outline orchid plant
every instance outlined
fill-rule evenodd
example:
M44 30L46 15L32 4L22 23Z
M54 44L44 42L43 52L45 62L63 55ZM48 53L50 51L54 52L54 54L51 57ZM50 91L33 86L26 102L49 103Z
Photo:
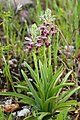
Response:
M37 76L38 74L38 64L37 60L40 59L42 63L46 63L46 65L48 64L45 62L48 62L49 67L51 64L51 55L52 45L51 45L54 39L54 36L57 32L58 34L58 28L56 24L55 23L55 18L53 17L52 16L51 10L49 9L48 9L46 10L44 15L40 17L41 23L41 24L37 26L36 24L33 24L31 28L30 29L30 33L29 31L30 36L26 37L25 38L26 48L29 54L32 54L34 60L34 64L36 69ZM54 47L54 52L57 54L58 47L55 43L55 45L53 45L57 47ZM55 58L57 57L54 57L55 60L54 60L56 64L56 60ZM48 59L48 61L45 60ZM56 53L55 51L56 48ZM58 41L57 42L58 44ZM38 77L39 79L39 76Z
M26 46L27 52L32 54L34 62L35 68L32 68L29 64L25 62L25 69L28 69L30 74L30 76L29 76L24 72L26 71L21 70L22 75L28 86L29 90L27 93L27 96L25 95L14 92L0 92L0 95L13 96L18 97L21 103L25 103L31 106L32 116L30 116L27 118L24 119L27 120L42 120L42 119L46 120L49 118L52 120L59 120L60 116L62 116L61 120L62 120L66 119L67 113L70 111L74 110L76 105L78 105L78 102L75 100L69 100L70 96L71 96L77 91L80 89L80 86L76 88L74 88L74 83L70 82L67 82L68 78L72 73L74 71L70 70L67 72L64 78L63 75L64 71L65 73L65 69L63 65L54 71L51 60L52 60L51 54L52 50L51 52L53 46L50 46L53 44L51 44L54 38L55 38L54 36L57 32L58 34L58 28L56 24L55 26L55 18L52 18L51 11L50 9L47 9L44 15L40 17L41 20L41 24L42 25L38 26L35 24L33 24L30 30L30 36L26 37L25 36ZM58 46L58 37L57 40L54 45L54 61L56 67L57 54ZM65 91L64 87L65 88L69 86L70 86L74 89L71 89L71 90L67 88ZM31 77L32 81L30 81L30 77Z

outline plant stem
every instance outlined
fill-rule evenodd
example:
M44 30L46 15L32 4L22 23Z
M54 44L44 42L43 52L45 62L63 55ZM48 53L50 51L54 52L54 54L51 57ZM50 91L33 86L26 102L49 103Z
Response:
M39 85L39 76L38 70L38 66L37 62L38 64L37 59L35 52L31 53L33 54L34 63L36 71L38 81L37 82Z

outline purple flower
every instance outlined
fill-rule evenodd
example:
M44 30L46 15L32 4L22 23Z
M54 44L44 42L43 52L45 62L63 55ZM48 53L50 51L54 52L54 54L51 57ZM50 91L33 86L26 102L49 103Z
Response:
M43 29L41 32L41 36L44 36L45 34Z
M42 25L40 27L41 31L42 30L46 29L46 26Z
M53 31L55 27L55 25L52 25L51 27L51 31Z
M48 29L46 32L46 37L48 37L50 33L50 31Z
M50 31L46 29L46 30L43 31L44 35L44 36L48 37L50 33Z
M34 42L33 41L30 41L29 40L28 45L33 46L34 44Z
M42 41L39 37L37 40L37 43L41 43Z
M29 53L33 48L34 50L34 46L37 52L38 48L42 47L45 43L46 48L47 47L51 46L50 45L49 37L54 36L54 34L55 34L59 31L55 28L57 28L57 25L50 23L48 23L46 19L44 19L44 23L39 26L37 30L39 30L38 33L39 35L36 37L35 42L30 38L29 37L25 37L25 39L27 42L27 46ZM53 18L52 21L54 21ZM36 35L37 35L37 34L36 33Z
M45 23L46 28L48 26L50 26L50 23L46 22Z
M28 41L32 41L32 39L28 37L25 37L25 40Z
M31 51L33 47L32 46L28 46L28 52L30 52Z
M45 43L46 47L49 47L50 45L50 41L48 40L47 39Z
M44 45L41 43L36 43L35 46L39 48Z
M30 38L29 37L25 37L26 42L27 40L27 44L28 52L29 52L33 49L34 45L34 41Z
M55 30L51 32L52 36L54 36L54 33L55 35L58 31L59 30Z
M41 38L40 39L44 41L48 38L45 36L41 36Z

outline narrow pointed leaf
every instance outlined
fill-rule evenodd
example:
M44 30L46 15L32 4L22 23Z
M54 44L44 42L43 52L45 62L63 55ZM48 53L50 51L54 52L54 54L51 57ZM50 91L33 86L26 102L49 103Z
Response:
M68 78L72 72L72 69L71 71L67 73L65 77L63 79L61 83L61 84L66 82ZM62 88L58 91L57 95L59 95L62 89Z
M70 75L71 75L72 71L71 69L71 71L67 73L67 74L64 78L61 83L65 83Z
M36 103L39 105L41 106L39 107L43 106L41 104L42 101L39 97L37 93L28 79L28 78L24 72L25 71L21 70L23 76L25 80L26 82L27 80L28 86L30 89L30 90L32 93Z
M64 102L69 99L70 96L74 94L74 93L80 89L80 86L74 89L68 94L63 98L61 102Z
M25 99L26 103L30 105L33 105L34 104L34 100L31 98L25 95L13 92L0 92L0 95L9 96L13 96L19 98Z
M67 116L68 110L64 110L62 111L57 115L57 119L55 120L65 120Z
M54 88L52 89L50 95L53 96L51 95L56 95L60 88L62 88L66 86L73 86L75 84L73 83L65 83L58 85Z
M25 61L26 66L29 70L33 79L37 82L37 76L33 69L29 66L31 65L28 65Z
M70 108L69 107L78 105L78 102L75 100L70 100L68 101L64 102L66 103L61 103L57 105L56 109L59 110L66 108Z
M42 120L45 116L52 114L48 112L42 112L40 116L39 115L38 120Z
M63 72L62 67L63 69L62 65L56 72L53 77L52 81L50 81L48 90L47 94L47 98L49 96L53 87L54 83L56 84L56 83L61 75L62 75L62 70ZM57 79L57 80L56 81L56 79Z

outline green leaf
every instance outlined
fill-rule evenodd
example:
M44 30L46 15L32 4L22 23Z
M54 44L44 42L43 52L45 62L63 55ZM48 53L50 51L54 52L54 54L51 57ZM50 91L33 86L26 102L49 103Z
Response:
M29 70L33 79L37 82L37 76L35 72L30 66L31 65L28 65L25 61L26 66Z
M54 83L55 85L59 79L60 75L61 76L63 72L63 67L61 66L56 72L53 76L53 78L48 85L48 89L46 98L49 98L47 97L51 96L51 91L53 87Z
M47 72L48 76L48 80L49 82L52 81L53 77L53 73L52 66L49 66Z
M30 116L23 119L24 120L38 120L38 117Z
M46 116L52 114L48 112L40 112L41 115L39 116L37 120L41 120Z
M58 96L55 96L48 98L44 103L43 107L44 105L44 110L47 111L49 106L50 106L49 102L50 103L56 99L57 97Z
M65 76L60 84L65 83L72 72L72 70L65 75L67 76ZM62 89L62 87L57 94L58 95L59 95Z
M9 116L8 120L12 120L12 112Z
M16 85L13 87L20 88L26 90L27 90L29 89L25 86L21 85Z
M40 72L41 78L43 85L43 86L46 91L47 85L47 77L45 72L46 72L44 69L42 64L40 60L39 62Z
M35 83L34 83L36 87L39 92L38 91L39 95L39 96L43 102L44 104L45 99L45 95L44 88L42 82L39 86Z
M56 95L59 90L60 89L66 86L73 86L75 84L73 83L65 83L58 85L54 88L52 88L51 93L50 92L51 96Z
M54 96L49 98L45 101L44 105L45 103L45 105L49 103L53 100L57 98L57 96Z
M57 110L61 110L65 109L69 108L68 109L72 106L74 106L78 105L78 102L75 100L68 100L70 101L65 101L67 102L63 103L62 102L57 105L56 108Z
M5 119L4 114L1 109L0 107L0 120L4 120Z
M68 110L64 110L62 111L57 115L57 119L55 120L65 120L67 116Z
M71 71L67 73L65 77L63 79L61 83L65 83L70 75L71 75L72 71L71 69Z
M57 97L59 95L59 99L63 99L66 95L72 91L73 90L65 90L67 91L63 91L62 94L58 94L57 93Z
M22 102L25 102L26 101L26 103L33 106L35 103L34 99L32 99L32 98L25 95L13 92L0 92L0 95L9 96L13 96L24 99L25 101Z
M26 82L27 80L28 86L29 88L32 93L36 103L40 106L38 107L42 107L42 103L41 105L42 101L39 97L37 93L28 79L28 78L24 72L25 71L21 70L23 76L25 80Z
M60 72L60 73L55 80L54 84L53 85L54 88L55 86L62 75L63 73L63 68Z
M61 101L64 102L69 99L70 96L80 89L80 86L74 89L64 97Z

